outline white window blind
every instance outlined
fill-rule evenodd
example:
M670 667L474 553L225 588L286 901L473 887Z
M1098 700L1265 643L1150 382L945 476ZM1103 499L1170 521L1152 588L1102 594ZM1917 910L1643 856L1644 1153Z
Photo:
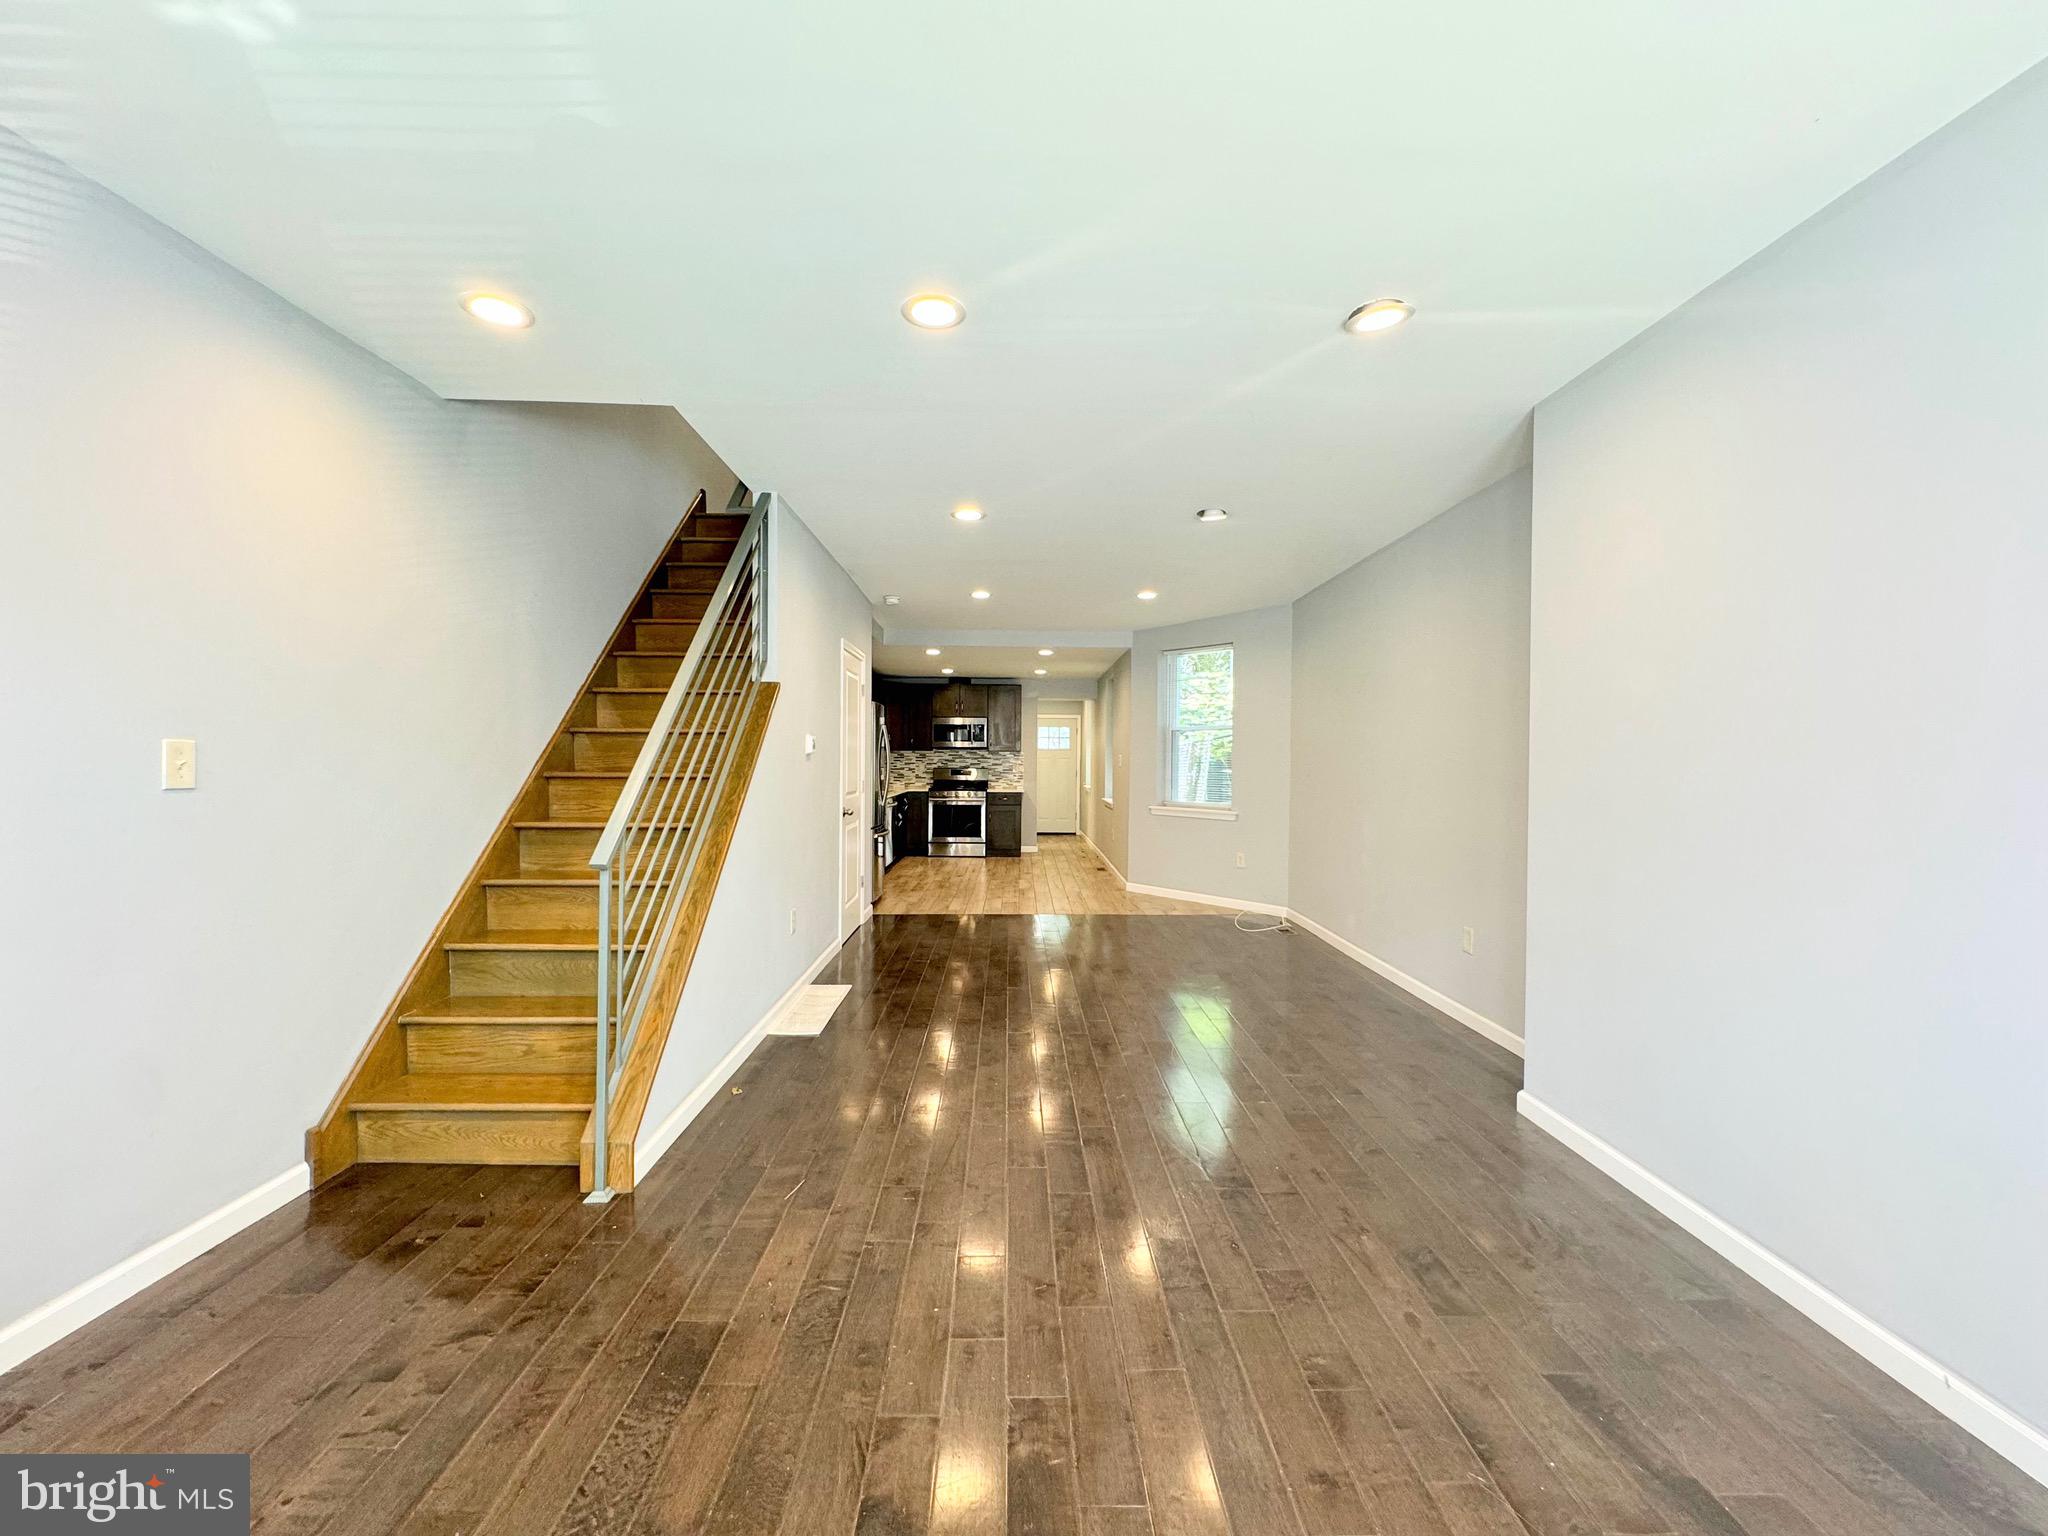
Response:
M1233 648L1222 646L1171 652L1165 658L1167 677L1166 803L1176 805L1226 807L1232 803L1233 683Z

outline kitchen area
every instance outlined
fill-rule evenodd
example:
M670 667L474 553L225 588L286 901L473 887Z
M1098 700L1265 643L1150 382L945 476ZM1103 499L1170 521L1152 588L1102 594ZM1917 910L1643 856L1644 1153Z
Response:
M878 897L906 860L1015 858L1023 852L1023 687L1019 681L894 677L878 673L873 680L876 721L877 799L875 821Z

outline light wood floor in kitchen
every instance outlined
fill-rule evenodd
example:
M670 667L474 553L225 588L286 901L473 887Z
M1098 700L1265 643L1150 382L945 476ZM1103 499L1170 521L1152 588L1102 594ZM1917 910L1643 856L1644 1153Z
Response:
M252 1452L254 1529L269 1536L1452 1536L2018 1536L2043 1530L2048 1494L1701 1245L1515 1115L1521 1063L1304 934L1245 934L1226 918L906 916L866 924L825 971L852 989L821 1037L765 1040L629 1196L591 1207L568 1169L358 1166L184 1267L0 1380L0 1451Z
M1230 909L1128 892L1110 866L1084 841L1077 836L1041 834L1037 852L1011 859L905 858L887 872L877 914L979 915L984 914L1214 915Z

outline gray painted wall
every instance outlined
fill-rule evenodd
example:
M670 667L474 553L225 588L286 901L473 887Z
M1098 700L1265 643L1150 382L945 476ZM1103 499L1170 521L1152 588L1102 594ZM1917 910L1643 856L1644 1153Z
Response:
M1129 828L1135 793L1129 782L1132 702L1132 658L1127 652L1098 679L1096 691L1096 729L1091 732L1090 759L1091 789L1084 794L1084 830L1101 855L1124 877L1130 877Z
M1465 501L1295 602L1293 610L1293 721L1290 899L1294 909L1385 962L1518 1034L1522 1032L1527 798L1530 474L1523 470ZM1463 952L1462 934L1475 929L1474 953Z
M1118 783L1119 802L1128 794L1130 863L1124 871L1132 882L1234 900L1284 905L1288 898L1292 611L1282 605L1145 631L1134 636L1128 720L1117 725L1129 731L1129 784ZM1160 658L1170 650L1226 643L1234 645L1233 821L1158 814L1150 808L1162 799L1163 713Z
M2040 963L2048 890L2048 504L2042 488L2048 417L2048 69L2036 69L1730 276L1538 409L1534 519L1527 1071L1529 1090L2038 1426L2048 1426L2048 1339L2039 1304L2048 1262L2048 1057Z
M324 1108L699 485L722 505L732 475L671 410L464 404L440 400L101 189L0 135L0 189L37 216L13 224L0 290L0 658L0 709L26 733L0 764L0 800L10 807L0 919L11 963L0 1102L1 1325L302 1161L304 1133ZM197 739L198 789L158 789L160 737Z

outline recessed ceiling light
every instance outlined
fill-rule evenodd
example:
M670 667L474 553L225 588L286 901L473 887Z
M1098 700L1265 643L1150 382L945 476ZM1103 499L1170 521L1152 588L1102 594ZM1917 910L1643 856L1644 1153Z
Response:
M884 598L885 605L893 606L900 605L901 601L900 596L892 594L886 594Z
M1343 323L1343 328L1354 335L1386 330L1404 323L1415 313L1415 306L1405 301L1393 298L1380 298L1361 306L1352 312Z
M990 598L991 593L988 589L973 589L970 595L974 600L986 600Z
M1050 648L1039 648L1038 655L1042 657L1050 657L1055 654L1054 650Z
M952 296L938 293L923 293L914 295L905 301L901 311L905 319L918 328L930 330L941 330L957 327L965 318L964 304Z
M1034 669L1034 675L1042 676L1047 675L1048 668L1040 667Z
M1136 595L1139 600L1148 602L1156 599L1159 594L1155 589L1141 589Z
M926 648L925 655L932 657L940 656L941 652L941 648Z
M1228 510L1218 507L1209 507L1198 510L1195 514L1195 519L1200 522L1209 523L1225 521L1229 515Z
M956 670L952 667L942 667L940 671L942 675L953 675Z
M499 328L516 329L530 327L534 321L533 313L527 306L506 296L480 291L474 291L461 295L461 307L475 319Z
M984 511L977 505L969 503L960 505L952 511L951 516L954 520L965 523L979 522L984 519Z

